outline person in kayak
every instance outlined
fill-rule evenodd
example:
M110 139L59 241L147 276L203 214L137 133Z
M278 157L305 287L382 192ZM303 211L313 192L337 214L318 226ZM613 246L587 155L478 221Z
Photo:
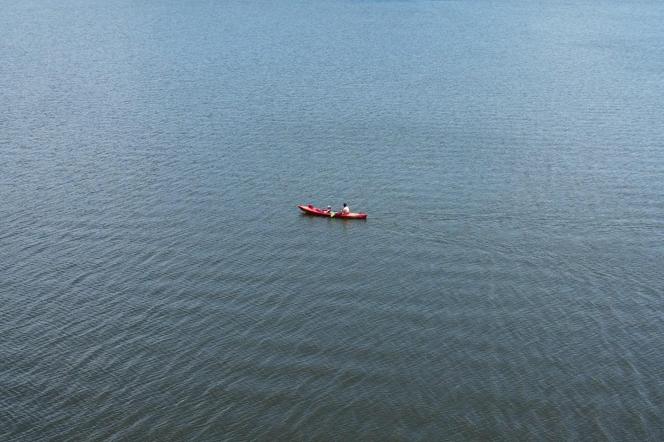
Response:
M347 204L345 203L343 203L343 207L341 211L344 214L349 214L350 212L350 210Z

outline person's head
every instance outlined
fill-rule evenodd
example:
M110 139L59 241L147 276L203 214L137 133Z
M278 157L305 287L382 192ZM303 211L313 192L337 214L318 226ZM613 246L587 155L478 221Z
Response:
M347 207L347 205L344 201L343 206L346 207Z

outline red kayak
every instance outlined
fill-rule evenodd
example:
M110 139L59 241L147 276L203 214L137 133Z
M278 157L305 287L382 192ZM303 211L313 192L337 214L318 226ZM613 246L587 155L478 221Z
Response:
M368 214L364 213L352 213L344 214L341 212L336 212L318 208L310 204L306 205L298 205L297 207L305 213L309 215L326 217L330 218L353 219L366 219Z

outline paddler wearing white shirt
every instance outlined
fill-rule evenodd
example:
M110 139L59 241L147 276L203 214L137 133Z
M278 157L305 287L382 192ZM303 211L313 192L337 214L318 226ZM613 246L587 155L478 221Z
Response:
M343 207L341 211L344 214L349 214L350 212L350 210L347 204L345 203L343 203Z

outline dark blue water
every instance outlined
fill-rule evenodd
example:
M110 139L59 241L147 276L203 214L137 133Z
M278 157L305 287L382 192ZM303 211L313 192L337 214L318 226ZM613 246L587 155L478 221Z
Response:
M3 3L0 25L0 439L7 440L662 440L664 436L664 31L664 6L660 2L376 1L28 1ZM296 204L342 205L370 213L366 223L302 217Z

